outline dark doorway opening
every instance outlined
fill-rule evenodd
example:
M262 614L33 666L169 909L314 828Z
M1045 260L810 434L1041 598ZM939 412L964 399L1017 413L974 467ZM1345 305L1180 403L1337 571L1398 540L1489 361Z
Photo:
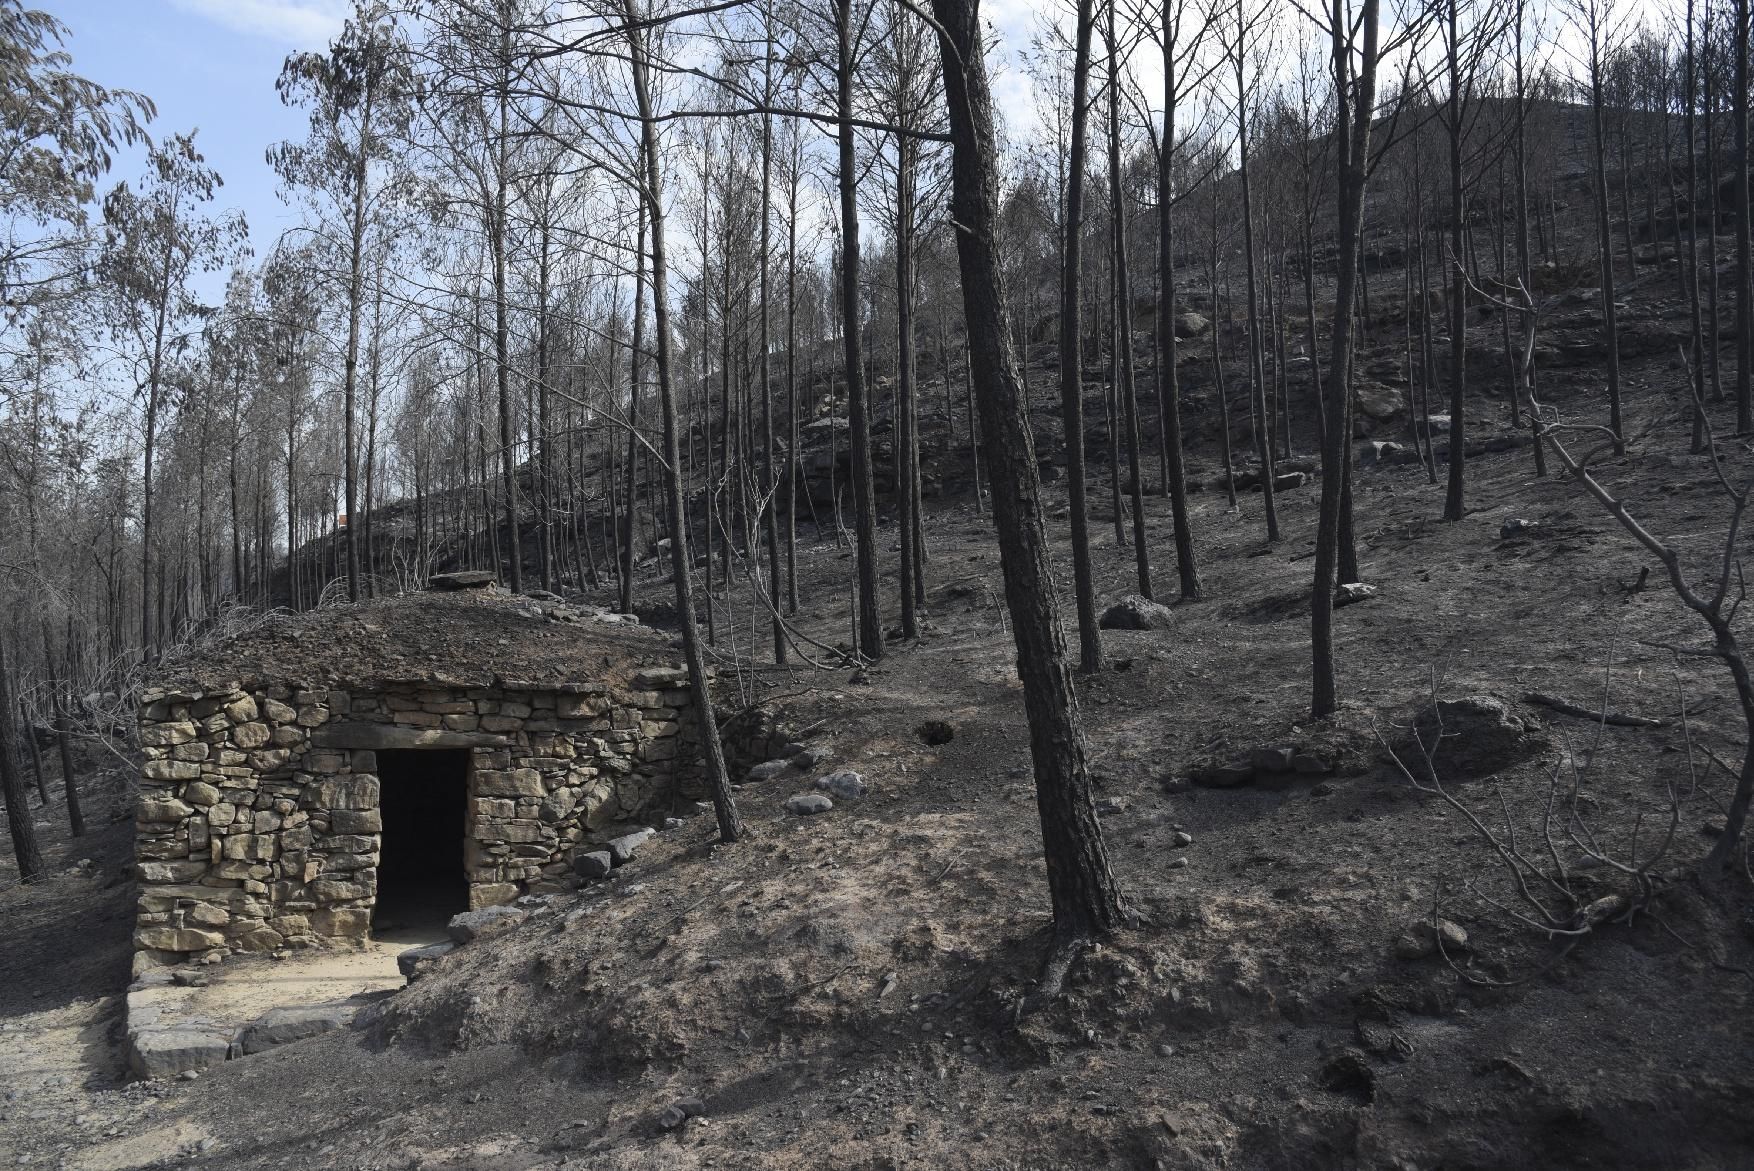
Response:
M377 752L382 833L373 934L380 939L441 929L454 914L469 909L465 857L468 752L464 751L418 750L384 750Z

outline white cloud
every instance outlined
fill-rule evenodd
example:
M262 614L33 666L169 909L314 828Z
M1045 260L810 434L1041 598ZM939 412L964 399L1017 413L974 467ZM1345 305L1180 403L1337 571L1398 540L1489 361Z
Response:
M342 0L171 0L176 8L211 20L237 32L258 36L303 48L321 48L341 31L349 6Z

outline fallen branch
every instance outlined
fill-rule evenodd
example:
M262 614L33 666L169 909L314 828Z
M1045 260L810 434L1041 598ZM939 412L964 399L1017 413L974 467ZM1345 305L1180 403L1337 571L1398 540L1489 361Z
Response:
M1573 703L1562 698L1538 691L1532 691L1525 694L1524 701L1543 706L1567 715L1616 726L1648 728L1660 728L1668 726L1668 721L1660 718L1644 717L1612 711L1598 711Z

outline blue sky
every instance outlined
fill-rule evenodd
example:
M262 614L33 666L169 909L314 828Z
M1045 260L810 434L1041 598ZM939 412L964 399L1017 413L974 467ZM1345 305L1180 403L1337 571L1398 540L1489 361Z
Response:
M159 110L151 129L155 137L198 128L197 144L225 181L215 205L244 211L254 245L260 251L298 217L277 198L277 179L263 156L269 143L304 135L305 113L283 106L273 86L288 52L322 48L340 25L344 5L332 0L37 0L72 30L67 43L76 71L106 86L137 90L152 98ZM108 182L135 178L142 168L139 153L118 159Z
M306 113L282 105L273 85L288 52L324 49L351 7L349 0L32 0L57 16L70 30L67 46L77 72L107 86L141 91L157 103L158 115L151 127L154 137L198 128L197 144L225 183L214 206L244 211L257 253L269 248L282 230L298 222L298 213L279 200L277 179L263 156L270 143L304 136ZM985 0L984 13L1012 49L1027 44L1037 10L1053 10L1057 0ZM1032 116L1028 79L1014 66L997 77L998 98L1014 125ZM118 158L106 186L141 173L141 151ZM213 301L223 294L223 273L199 281L200 295Z

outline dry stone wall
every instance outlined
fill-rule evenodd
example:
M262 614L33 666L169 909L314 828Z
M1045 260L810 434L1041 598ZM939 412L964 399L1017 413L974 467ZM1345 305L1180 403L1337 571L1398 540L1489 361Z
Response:
M666 667L634 671L627 679L565 686L444 687L409 683L323 691L286 687L210 692L152 690L144 696L139 720L145 761L137 817L137 969L230 951L265 952L365 938L375 902L382 833L378 752L391 749L448 749L468 751L465 861L472 908L508 902L522 893L559 888L568 877L573 848L669 799L674 786L693 787L697 734L684 672Z

